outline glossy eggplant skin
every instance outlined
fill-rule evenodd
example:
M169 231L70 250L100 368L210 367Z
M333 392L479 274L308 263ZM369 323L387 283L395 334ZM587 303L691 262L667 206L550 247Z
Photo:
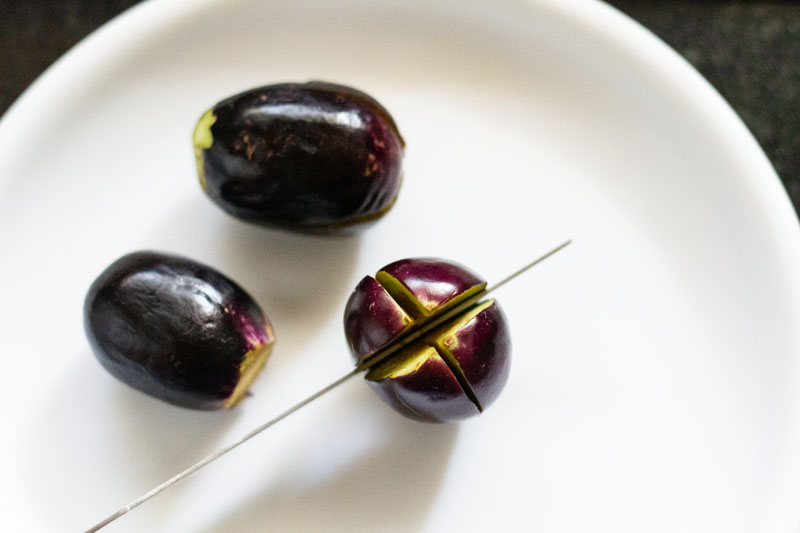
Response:
M506 318L496 301L490 300L477 303L383 361L371 365L365 378L381 398L403 415L418 420L433 422L452 422L476 415L495 401L507 381L510 369L511 345ZM399 341L485 288L485 281L465 267L451 261L432 258L415 258L398 261L383 268L373 277L367 276L359 283L347 302L344 319L345 333L353 357L357 364L368 365L371 357L379 350Z
M388 293L380 283L368 275L359 283L347 302L344 321L345 333L351 353L356 363L386 345L400 334L411 327L413 320L403 309Z
M194 135L198 172L203 190L221 208L235 217L269 227L308 233L348 233L367 226L385 214L395 202L401 183L401 166L404 142L392 117L378 102L366 94L350 87L323 82L289 83L266 86L242 93L221 101L200 119Z
M471 391L472 398L480 411L491 405L500 395L509 377L511 354L511 342L506 317L496 300L488 300L484 308L468 321L449 331L436 334L430 341L441 351L448 354L457 362Z
M103 367L118 379L143 392L174 404L197 409L214 409L230 407L238 401L242 391L236 389L245 375L249 384L263 365L274 341L274 334L268 319L250 296L234 282L209 267L185 258L153 252L137 252L123 256L108 267L91 285L84 303L84 324L86 334L95 355Z
M479 412L472 400L466 395L461 385L449 366L437 353L425 359L415 371L394 378L376 379L368 372L367 382L376 394L396 411L408 418L424 422L443 423L461 420L478 414ZM416 349L431 349L427 346L420 346Z

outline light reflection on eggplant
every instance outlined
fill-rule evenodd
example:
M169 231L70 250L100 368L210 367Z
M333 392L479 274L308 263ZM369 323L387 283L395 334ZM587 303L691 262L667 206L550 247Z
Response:
M508 379L510 367L510 339L505 316L495 300L487 300L476 304L385 360L372 366L365 377L378 395L399 412L411 418L432 422L450 422L476 415L496 400ZM356 363L367 362L373 354L399 340L484 289L486 282L462 265L441 259L418 258L397 261L381 269L374 278L367 276L359 283L346 304L344 322L346 337Z
M404 142L392 117L376 100L361 91L345 86L322 82L276 84L250 90L223 100L206 112L199 121L193 134L199 179L205 192L214 203L233 216L262 226L307 233L350 233L368 226L388 212L396 200L401 184L401 166Z
M240 401L266 362L275 338L270 322L254 300L237 284L212 268L185 258L153 252L137 252L123 256L108 267L90 287L84 303L84 324L86 333L97 359L112 375L140 391L174 404L197 409L214 409L231 407Z

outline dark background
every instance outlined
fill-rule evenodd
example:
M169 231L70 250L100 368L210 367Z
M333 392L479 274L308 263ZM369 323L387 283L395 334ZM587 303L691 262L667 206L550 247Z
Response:
M781 177L796 209L800 212L800 1L749 1L609 0L611 4L643 24L689 60L718 90L739 114L758 140ZM138 0L0 0L0 113L4 112L17 96L49 65L65 51L104 22L136 3Z

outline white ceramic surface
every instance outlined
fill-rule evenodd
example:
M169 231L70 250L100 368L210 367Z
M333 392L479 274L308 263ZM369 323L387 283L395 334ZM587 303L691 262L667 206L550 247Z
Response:
M367 531L710 532L797 531L800 524L800 371L800 233L796 217L767 159L729 107L685 62L646 31L604 4L593 1L230 1L156 0L140 5L90 36L43 75L0 121L1 410L6 430L1 446L2 531L78 531L350 369L340 323L343 303L357 280L395 258L419 255L449 256L495 280L568 237L575 244L497 294L511 321L514 345L513 375L501 399L482 416L459 425L426 425L402 419L356 379L107 529L132 532ZM392 111L408 143L404 188L393 212L358 238L326 239L289 235L247 226L224 215L203 196L196 181L190 136L195 122L206 108L229 94L272 81L323 79L352 85L371 93ZM249 399L232 412L192 412L160 403L131 390L106 374L92 357L82 332L82 299L93 277L120 254L144 247L176 252L212 264L246 286L271 316L279 338L273 357Z

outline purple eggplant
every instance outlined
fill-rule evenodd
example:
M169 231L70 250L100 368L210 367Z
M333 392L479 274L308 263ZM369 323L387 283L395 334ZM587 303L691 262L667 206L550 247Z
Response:
M275 337L270 322L254 300L237 284L212 268L184 258L152 252L139 252L126 255L111 264L91 285L84 303L84 325L87 336L97 359L112 375L136 389L171 403L195 409L215 409L232 407L241 400L268 359Z
M396 200L401 183L401 166L404 142L392 117L378 102L363 92L344 86L322 82L289 83L266 86L248 91L221 101L202 116L194 132L194 143L200 182L207 195L221 208L235 217L265 226L307 233L346 233L365 227L387 213Z
M359 283L347 302L344 320L345 333L351 352L357 364L368 367L366 378L378 395L394 408L410 418L433 422L448 422L474 416L490 405L499 395L507 381L510 367L510 339L505 316L495 300L477 302L384 360L380 353L486 288L486 282L462 265L440 259L418 258L398 261L384 267L373 277L367 276ZM374 363L369 360L378 357Z

